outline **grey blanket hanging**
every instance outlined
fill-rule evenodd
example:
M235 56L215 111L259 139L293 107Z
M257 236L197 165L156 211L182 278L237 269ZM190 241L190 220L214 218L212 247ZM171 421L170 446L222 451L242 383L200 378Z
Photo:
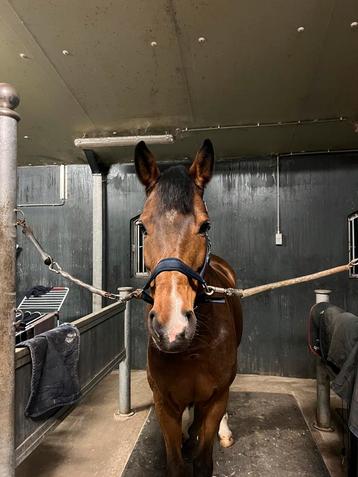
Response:
M80 335L78 329L70 324L64 324L60 326L21 343L16 347L28 347L30 352L32 363L32 372L30 396L25 409L25 416L33 418L46 417L53 411L62 406L74 404L80 398L80 386L78 374L78 366L80 346Z
M311 311L311 347L317 350L334 376L334 378L331 382L331 387L340 397L346 401L349 407L349 419L348 424L351 431L358 438L358 317L330 303L319 303L314 305Z

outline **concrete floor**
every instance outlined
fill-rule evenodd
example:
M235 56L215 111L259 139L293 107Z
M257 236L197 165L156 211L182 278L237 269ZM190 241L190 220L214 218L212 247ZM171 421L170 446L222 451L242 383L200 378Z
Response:
M118 372L113 372L104 379L42 443L17 469L15 477L120 477L146 418L152 401L151 394L144 371L133 371L132 376L132 404L136 412L134 416L126 420L119 419L115 416L118 392ZM249 375L239 375L231 387L235 390L240 391L281 393L290 393L295 396L332 477L345 477L345 472L341 460L342 437L339 432L321 433L312 427L315 411L315 380ZM340 400L332 395L332 408L340 407ZM339 429L339 424L334 422L335 429Z

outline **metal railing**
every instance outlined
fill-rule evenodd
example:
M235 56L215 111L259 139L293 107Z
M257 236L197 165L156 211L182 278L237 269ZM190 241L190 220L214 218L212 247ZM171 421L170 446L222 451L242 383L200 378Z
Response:
M79 376L82 398L102 380L105 376L119 365L120 369L124 366L120 364L126 361L126 351L124 341L124 317L125 309L123 304L115 303L76 320L71 323L79 329L80 337ZM16 464L19 465L64 418L70 413L74 406L59 408L56 413L45 420L35 420L25 417L24 410L30 390L31 372L31 358L28 348L16 348L15 353L16 359L15 363L16 375L16 397L15 401L16 411L15 439L16 445ZM113 410L117 415L122 398L118 395L118 403ZM126 396L126 386L119 390ZM127 400L130 407L130 396Z

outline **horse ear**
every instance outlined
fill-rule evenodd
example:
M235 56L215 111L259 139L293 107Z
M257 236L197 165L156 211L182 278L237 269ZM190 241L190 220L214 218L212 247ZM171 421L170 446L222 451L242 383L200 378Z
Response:
M209 139L206 139L197 154L195 159L190 167L189 172L195 183L200 189L204 189L206 185L210 180L212 176L213 172L214 162L214 149L212 143Z
M153 155L146 145L144 141L140 141L137 145L135 149L135 165L136 173L139 179L148 191L155 183L159 177L160 173L155 159Z

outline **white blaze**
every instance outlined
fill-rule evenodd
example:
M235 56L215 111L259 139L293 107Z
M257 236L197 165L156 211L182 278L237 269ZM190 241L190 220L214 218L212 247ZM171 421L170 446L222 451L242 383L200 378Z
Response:
M172 286L169 301L170 313L167 327L168 333L168 339L170 344L175 341L177 335L181 333L184 329L187 323L186 319L182 313L183 306L183 302L180 296L178 295L175 278L173 275L172 280Z

